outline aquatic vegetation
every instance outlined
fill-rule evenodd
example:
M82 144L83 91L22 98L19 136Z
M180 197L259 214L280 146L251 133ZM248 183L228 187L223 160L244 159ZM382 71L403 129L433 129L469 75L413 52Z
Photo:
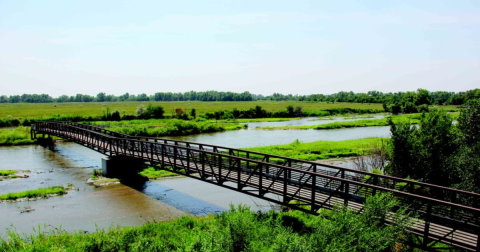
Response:
M22 192L16 192L0 195L0 200L4 201L5 200L14 200L24 198L45 198L49 196L50 195L62 195L66 193L66 188L62 186L52 186L54 187L46 188L41 188L33 190L30 190Z
M339 141L319 141L304 143L297 140L289 144L246 148L246 150L293 158L304 160L313 161L323 159L346 157L361 155L368 155L373 149L374 143L382 140L382 138L367 138L361 139Z
M379 119L372 119L352 121L342 121L325 124L317 125L292 126L271 126L259 127L256 129L314 129L318 130L325 129L331 129L348 128L359 127L382 126L389 126L389 120L392 120L394 123L399 122L409 122L412 124L418 124L421 114L409 114L411 115L393 116L387 117Z
M169 171L167 171L172 169L172 167L165 167L166 170L158 170L153 167L149 167L140 172L138 174L149 179L155 179L163 177L165 177L180 176L176 173L174 173ZM184 172L183 168L181 171Z

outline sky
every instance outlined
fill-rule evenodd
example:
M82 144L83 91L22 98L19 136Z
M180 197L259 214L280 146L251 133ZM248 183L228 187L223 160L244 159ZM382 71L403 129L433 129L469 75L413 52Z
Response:
M0 95L44 93L57 97L63 94L72 95L79 93L94 95L100 92L114 95L165 92L205 91L210 90L239 92L248 91L255 94L269 95L273 93L294 94L330 94L342 91L365 92L372 90L384 92L412 91L422 88L432 91L464 91L480 87L480 1L447 0L397 1L372 0L352 1L285 1L281 0L203 1L160 1L85 0L81 1L47 0L0 0Z

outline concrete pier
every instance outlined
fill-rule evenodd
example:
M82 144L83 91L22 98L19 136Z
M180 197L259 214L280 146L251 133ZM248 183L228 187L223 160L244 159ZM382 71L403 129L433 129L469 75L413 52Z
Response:
M125 176L131 174L135 174L142 170L144 166L144 161L135 158L119 156L114 157L106 157L102 158L102 174L107 177L116 177L116 178Z

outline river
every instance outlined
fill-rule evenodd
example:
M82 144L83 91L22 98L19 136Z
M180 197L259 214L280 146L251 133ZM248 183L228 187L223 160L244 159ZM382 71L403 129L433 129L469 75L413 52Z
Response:
M58 228L70 232L80 230L90 232L95 231L97 227L102 228L113 226L137 226L148 222L167 221L186 215L200 216L227 210L230 204L236 205L242 203L250 206L252 210L270 210L273 206L269 202L190 178L180 177L150 181L140 184L120 184L103 187L97 187L84 183L92 174L92 169L100 169L103 155L74 143L57 143L53 151L37 145L10 147L0 147L0 170L30 170L30 177L25 179L15 179L0 181L0 194L22 191L57 185L73 184L76 189L63 196L34 201L11 203L0 203L0 235L4 235L7 229L13 227L20 233L31 234L34 227L46 225L50 228ZM321 140L329 140L333 141L371 137L389 137L389 127L375 127L329 130L256 130L257 126L278 126L290 124L303 125L311 123L311 118L287 122L265 123L250 123L248 129L210 134L203 134L171 138L176 139L238 148L256 146L291 143L296 139L307 142ZM20 213L27 208L35 210L27 213ZM315 121L315 125L326 121Z

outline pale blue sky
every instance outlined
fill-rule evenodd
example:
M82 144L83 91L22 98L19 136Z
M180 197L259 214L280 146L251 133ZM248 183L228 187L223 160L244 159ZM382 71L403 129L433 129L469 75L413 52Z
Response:
M334 93L340 91L365 92L371 90L390 92L413 90L424 88L429 90L464 91L480 87L480 1L417 1L231 1L46 1L0 0L0 95L31 93L47 93L55 97L63 94L72 95L79 93L94 95L100 92L118 95L127 92L134 94L142 93L199 91L212 90L241 92L246 91L267 95L277 92L287 94Z

